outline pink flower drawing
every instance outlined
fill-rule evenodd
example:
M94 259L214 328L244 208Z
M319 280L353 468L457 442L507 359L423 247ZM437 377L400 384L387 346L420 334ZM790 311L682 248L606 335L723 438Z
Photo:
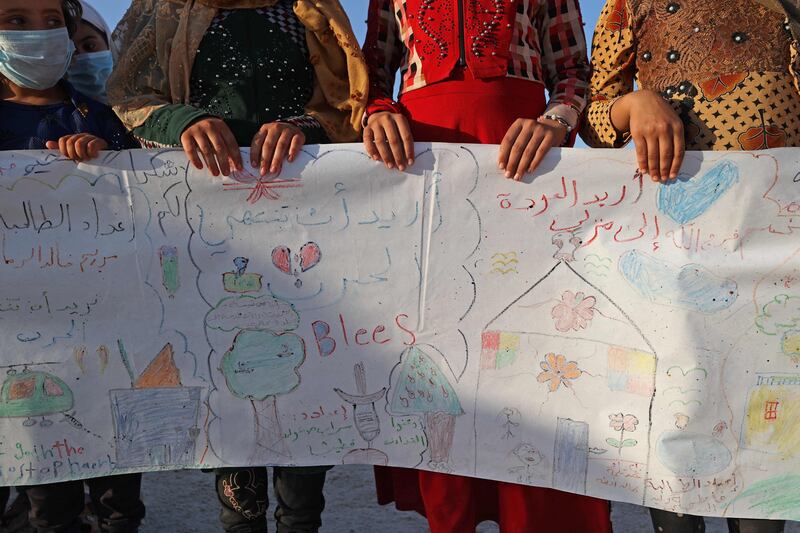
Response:
M616 431L634 432L639 422L637 417L631 414L623 415L623 413L618 413L616 414L609 415L610 423L610 427Z
M636 439L629 438L625 439L625 432L631 433L635 431L639 421L637 417L632 414L615 413L608 416L610 421L609 426L615 431L620 431L619 438L607 438L606 443L613 447L617 448L620 456L623 448L635 446L639 443Z
M551 315L554 320L556 329L561 332L576 331L587 328L594 316L595 310L596 298L592 296L585 296L583 292L574 293L568 290L562 294L561 301L552 308Z

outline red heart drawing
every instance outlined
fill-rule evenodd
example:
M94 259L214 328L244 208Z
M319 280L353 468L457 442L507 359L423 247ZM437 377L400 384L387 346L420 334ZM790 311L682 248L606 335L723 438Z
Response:
M290 275L292 274L291 267L291 253L289 248L285 246L278 246L273 249L271 256L273 264L281 271Z
M300 263L301 271L304 272L308 271L319 263L321 259L321 251L319 246L313 242L309 242L302 246L300 253Z

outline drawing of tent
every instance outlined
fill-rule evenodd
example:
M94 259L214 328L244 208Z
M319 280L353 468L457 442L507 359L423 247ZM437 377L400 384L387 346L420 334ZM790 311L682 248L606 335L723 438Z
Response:
M198 424L201 387L185 387L181 385L179 368L175 365L172 345L166 344L135 381L131 375L133 387L129 389L116 389L110 391L115 437L115 446L117 466L124 468L134 467L175 466L195 464L195 445L199 432ZM127 356L121 351L127 367Z
M740 443L743 448L786 456L793 456L800 452L800 426L797 422L800 411L800 375L794 374L758 374L756 385L749 391L741 435Z
M656 368L656 352L634 321L612 297L584 277L568 261L558 261L551 270L512 302L487 324L482 334L481 367L480 382L493 402L524 408L508 389L519 392L519 387L501 387L502 379L528 379L532 372L536 380L532 389L527 381L524 389L530 391L529 401L571 388L573 393L558 396L563 413L571 405L583 412L578 399L606 391L622 395L623 401L632 411L647 415L654 391ZM576 419L562 418L558 422L554 445L553 487L579 493L585 491L591 437L588 425ZM584 370L588 375L601 378L588 385Z

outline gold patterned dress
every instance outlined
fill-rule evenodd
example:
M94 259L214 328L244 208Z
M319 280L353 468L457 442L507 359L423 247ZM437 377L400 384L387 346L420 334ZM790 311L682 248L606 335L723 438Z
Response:
M614 128L610 118L611 107L617 99L634 90L634 82L641 88L658 92L671 104L685 124L686 146L687 150L754 150L787 146L800 146L800 97L796 75L799 66L797 46L783 13L770 9L752 0L607 0L595 31L592 54L591 100L581 134L586 143L593 147L619 147L627 141L627 136Z

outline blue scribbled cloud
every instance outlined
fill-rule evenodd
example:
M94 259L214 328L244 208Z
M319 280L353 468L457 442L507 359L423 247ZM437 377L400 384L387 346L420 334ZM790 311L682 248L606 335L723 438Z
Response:
M632 287L643 296L654 303L684 308L709 314L721 311L731 306L736 300L738 296L737 284L732 280L717 276L700 265L690 264L680 267L654 258L636 250L625 253L620 259L619 271Z

